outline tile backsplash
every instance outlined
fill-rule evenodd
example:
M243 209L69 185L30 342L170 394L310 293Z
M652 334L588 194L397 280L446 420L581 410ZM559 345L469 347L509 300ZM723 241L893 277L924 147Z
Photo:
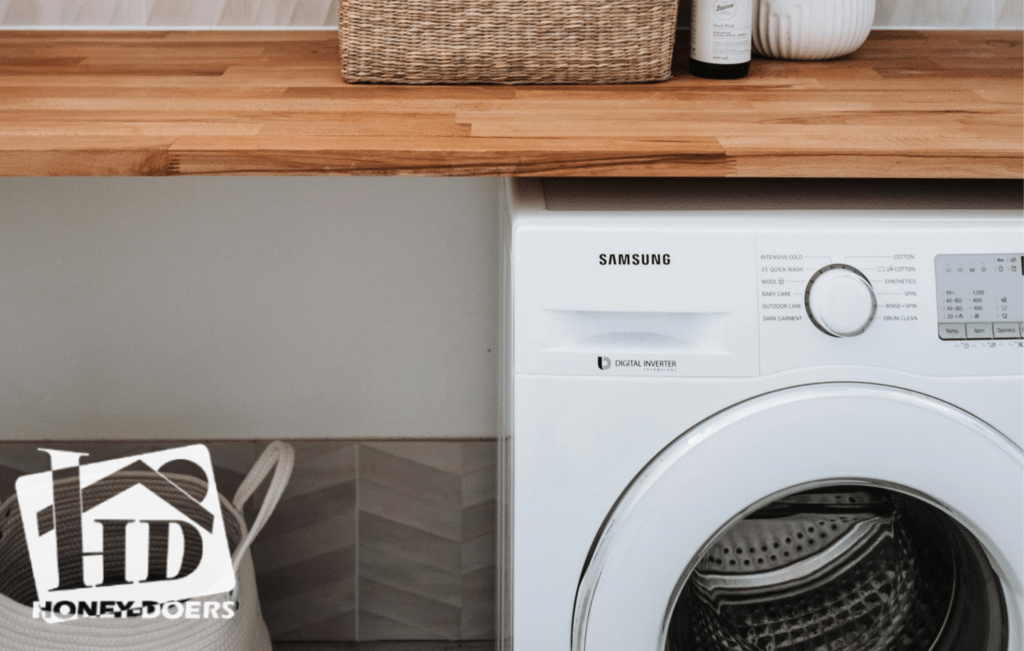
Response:
M21 26L104 26L195 27L224 26L257 27L295 27L328 26L336 24L337 0L0 0L0 25ZM1019 28L1024 24L1020 0L878 0L875 25L881 27ZM680 25L688 22L689 0L680 0Z

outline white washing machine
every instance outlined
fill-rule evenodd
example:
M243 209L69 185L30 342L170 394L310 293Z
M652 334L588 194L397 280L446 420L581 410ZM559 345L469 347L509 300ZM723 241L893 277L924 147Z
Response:
M502 651L1018 651L1024 647L1024 378L1021 183L814 181L513 181L504 188L504 340L499 504L499 631Z

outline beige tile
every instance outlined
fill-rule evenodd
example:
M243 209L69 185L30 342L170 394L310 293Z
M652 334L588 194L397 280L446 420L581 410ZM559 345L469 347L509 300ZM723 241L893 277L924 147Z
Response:
M355 480L356 472L357 444L347 441L298 441L293 443L296 452L295 467L286 494L289 497L315 492L344 481Z
M462 513L462 540L467 541L475 539L487 534L492 534L496 531L497 514L494 500L489 500L464 509Z
M9 467L0 463L0 502L4 501L15 494L15 481L23 474L21 471Z
M994 0L995 24L995 28L1006 29L1020 29L1024 28L1024 3L1020 0Z
M321 556L304 560L270 571L257 570L257 578L264 604L304 594L329 583L341 583L348 579L353 579L356 574L355 562L356 550L354 545L329 552Z
M300 604L302 591L310 591L318 585L317 581L338 580L340 576L349 576L354 600L355 580L356 516L355 445L347 442L298 441L293 444L296 450L296 465L287 490L252 548L260 580L273 582ZM324 611L311 601L309 605L313 611L312 630L321 631L336 627L348 627L347 620L337 618L337 609ZM293 626L289 630L290 639L318 639L314 633ZM258 504L262 498L261 490L252 500Z
M454 474L460 474L462 470L462 452L465 444L461 442L443 441L389 441L385 442L367 442L363 446L442 471Z
M444 639L459 639L461 609L423 596L379 583L360 576L359 586L360 639L402 639L394 637L379 638L375 635L371 637L364 628L366 623L362 617L364 613L380 617L440 636Z
M50 447L51 444L17 443L1 443L0 448L0 465L4 466L17 476L39 472L44 472L50 469L49 456L39 451L39 447Z
M338 517L352 517L355 507L355 481L349 480L322 489L318 491L293 497L285 495L269 519L261 535L265 539L287 534L298 529L317 526L321 523L329 522ZM350 524L354 527L354 519Z
M462 572L469 572L495 565L496 543L496 537L494 533L489 533L478 538L464 542L461 551L461 558Z
M359 507L361 511L454 541L460 541L462 537L461 511L450 504L423 500L396 492L367 479L359 481Z
M356 639L355 625L355 612L351 610L318 622L307 623L295 629L274 632L273 636L274 642L272 651L284 651L290 649L297 651L316 651L320 648L324 651L339 651L343 648L353 648L336 646L335 642L344 641L351 641ZM277 643L277 640L294 641L295 645L285 642ZM331 640L331 643L323 643L322 640Z
M354 626L354 592L352 580L348 579L341 582L323 585L315 589L289 598L277 600L263 608L263 615L273 639L290 640L301 640L318 639L309 636L310 632L323 624L327 620L332 620L338 625L335 634L344 636L339 639L352 639ZM347 624L349 616L353 621L351 628Z
M462 504L464 508L473 506L480 503L494 500L496 495L496 466L492 465L465 475L462 480Z
M365 546L360 549L359 560L359 577L399 589L456 607L462 606L462 578L458 573L441 570L409 560L397 557L369 546Z
M992 0L878 0L874 25L892 27L948 27L971 28L990 28L993 24L993 10Z
M270 572L258 572L258 583L262 610L275 639L300 640L338 640L355 639L355 547L350 547Z
M414 640L416 645L423 648L425 644L423 640L445 640L444 635L417 627L363 610L359 611L358 616L359 640L361 641L356 649L363 650L365 642L386 641L379 644L380 648L388 648L397 640Z
M463 611L460 634L462 640L492 640L495 636L495 603L492 598L490 601L483 601L466 607Z
M0 0L0 24L15 26L26 25L45 26L142 26L144 22L144 13L143 0Z
M460 634L462 640L472 639L481 640L494 638L495 600L495 569L492 565L463 575L463 603Z
M446 444L403 442L403 444L389 447L387 453L376 444L361 444L359 452L359 476L361 481L368 480L387 487L394 492L424 500L457 507L461 507L461 480L459 475L433 467L453 448L457 450L457 444ZM437 445L444 446L445 455L437 455ZM435 465L421 462L428 459ZM415 461L408 457L419 455Z
M371 547L399 557L418 562L438 569L457 573L461 571L461 544L427 532L381 518L362 511L359 515L359 539L360 549Z
M470 441L462 443L462 473L465 474L474 472L497 464L497 456L496 441L489 440L487 441Z
M353 511L330 519L271 538L259 537L253 545L252 550L258 573L281 568L303 560L317 557L336 550L355 545L355 520Z
M206 443L215 466L237 473L244 477L252 468L259 454L266 447L267 443L263 443L244 441L219 441Z

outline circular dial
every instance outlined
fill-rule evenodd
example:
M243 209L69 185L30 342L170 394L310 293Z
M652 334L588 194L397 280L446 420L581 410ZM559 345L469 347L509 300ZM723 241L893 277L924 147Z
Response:
M848 265L842 264L833 264L822 268L810 279L805 294L805 303L810 319L821 330L827 334L837 337L852 337L863 333L869 326L875 314L877 306L876 298L870 283L860 271Z

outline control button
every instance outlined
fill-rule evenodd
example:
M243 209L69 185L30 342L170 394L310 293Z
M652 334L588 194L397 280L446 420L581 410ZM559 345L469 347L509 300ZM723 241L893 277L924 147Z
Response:
M967 339L993 339L992 323L966 323Z
M953 324L939 324L939 338L945 340L952 340L957 339L961 340L966 338L965 324L960 323Z
M827 334L838 337L852 337L863 333L869 326L875 314L877 305L874 293L868 280L855 268L842 264L834 264L822 268L810 279L805 295L808 313L813 323L821 330Z
M1022 324L1018 322L1016 323L997 323L993 324L994 338L999 339L1003 339L1022 338Z

